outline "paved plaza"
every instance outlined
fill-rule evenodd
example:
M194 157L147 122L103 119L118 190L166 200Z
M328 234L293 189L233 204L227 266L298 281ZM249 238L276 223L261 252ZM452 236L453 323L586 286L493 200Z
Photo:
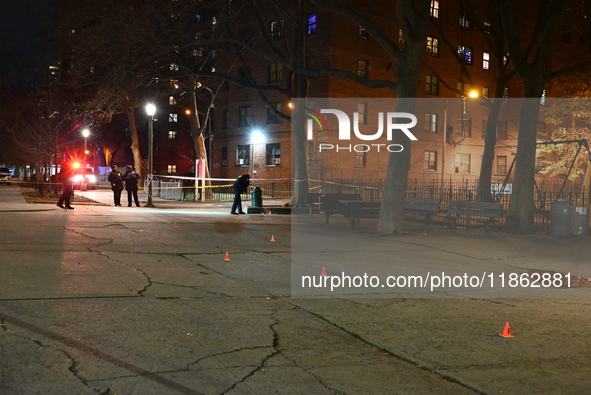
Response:
M156 200L155 208L113 207L111 191L76 192L103 204L74 204L75 210L64 211L53 204L26 204L17 185L0 187L0 395L56 394L512 394L588 394L591 387L591 287L591 235L558 238L543 234L521 236L477 231L451 233L442 227L409 223L406 235L377 238L370 219L351 231L339 217L326 224L320 215L308 217L306 231L292 240L292 217L285 215L257 215L229 216L229 203L207 204ZM424 271L438 263L454 274L464 272L500 275L512 273L569 275L569 282L549 291L517 286L504 292L497 287L473 293L425 291L414 296L391 290L385 293L326 297L293 297L292 259L314 274L326 269L328 277L342 273L342 268L381 272L396 269ZM508 321L514 338L499 337ZM338 248L324 241L327 234L338 242Z

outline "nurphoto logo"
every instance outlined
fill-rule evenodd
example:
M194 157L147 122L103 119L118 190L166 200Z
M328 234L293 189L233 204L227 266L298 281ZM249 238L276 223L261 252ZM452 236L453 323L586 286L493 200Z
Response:
M364 141L374 141L380 139L384 133L384 128L387 140L392 141L393 134L396 130L402 132L411 140L418 140L414 134L409 130L417 125L417 119L414 114L403 112L377 112L378 124L377 131L368 134L364 133L360 130L360 112L353 112L353 123L347 113L338 109L321 109L317 111L309 107L303 107L307 117L306 124L307 140L314 140L314 125L317 125L318 130L325 131L329 129L327 120L322 114L330 114L336 116L338 123L338 139L341 141L350 141L352 137L352 132L357 139ZM386 149L390 152L399 152L403 150L403 146L399 144L364 144L346 145L323 143L319 143L318 148L319 152L327 150L365 152L375 149L379 152L382 147ZM405 120L409 122L400 123ZM361 114L362 118L366 114Z

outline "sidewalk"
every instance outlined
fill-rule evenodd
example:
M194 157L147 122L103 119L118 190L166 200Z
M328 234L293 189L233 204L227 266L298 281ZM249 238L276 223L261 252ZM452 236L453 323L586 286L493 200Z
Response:
M591 387L591 329L586 318L591 312L587 278L591 277L589 236L558 239L544 235L514 236L499 233L451 234L440 228L410 224L405 236L377 238L370 232L371 223L351 232L337 219L325 226L322 216L310 217L304 244L292 239L292 217L276 215L229 216L229 203L211 204L155 201L156 209L79 205L67 212L52 205L28 205L8 188L1 188L0 246L0 394L322 394L531 393L562 394L586 393ZM426 268L432 263L452 264L463 270L506 270L525 272L569 270L578 282L574 291L586 296L566 299L474 298L460 297L402 298L398 297L292 298L292 264L293 256L308 257L308 267L316 273L324 265L329 275L338 274L340 267L355 260L360 269ZM511 324L514 338L499 337L507 321ZM110 204L111 193L98 192L95 200Z

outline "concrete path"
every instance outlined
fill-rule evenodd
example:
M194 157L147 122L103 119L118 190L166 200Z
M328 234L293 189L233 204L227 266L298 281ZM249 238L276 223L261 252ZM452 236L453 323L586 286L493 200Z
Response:
M229 205L155 201L156 209L75 204L75 210L64 211L51 204L25 204L17 187L1 186L0 193L0 394L340 394L587 393L591 387L591 327L587 318L591 312L588 286L591 275L589 235L557 240L545 235L514 237L502 234L451 234L440 228L409 225L408 235L378 239L371 233L372 223L350 232L338 218L326 226L321 218L305 218L306 235L292 225L290 217L273 215L229 216ZM499 298L497 288L468 297L460 291L414 296L391 293L345 297L292 297L293 266L314 273L325 265L329 276L360 267L360 258L367 271L381 276L393 268L414 268L420 273L439 261L457 272L492 271L572 273L572 290L559 289L561 300L544 294L535 299L531 289L520 289L528 298ZM110 191L90 191L77 193L111 205ZM514 338L498 337L509 320ZM292 258L301 264L303 256L308 265L289 265Z

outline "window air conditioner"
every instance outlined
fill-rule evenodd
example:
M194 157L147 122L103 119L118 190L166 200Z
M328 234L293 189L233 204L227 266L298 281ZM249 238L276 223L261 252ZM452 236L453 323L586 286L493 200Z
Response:
M272 164L275 165L279 165L281 163L281 159L279 158L272 158Z
M238 165L244 165L245 163L245 159L238 159Z

